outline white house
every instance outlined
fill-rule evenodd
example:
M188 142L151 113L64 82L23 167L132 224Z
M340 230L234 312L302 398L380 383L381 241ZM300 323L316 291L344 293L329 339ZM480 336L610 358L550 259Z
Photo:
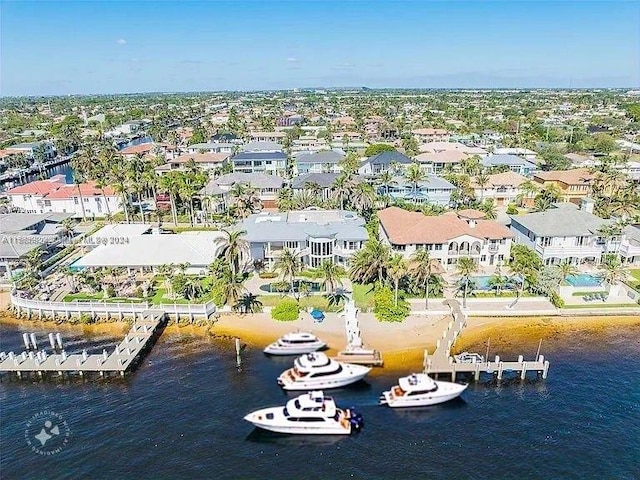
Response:
M79 185L65 183L63 175L58 175L46 180L35 181L8 190L6 194L14 208L25 213L70 213L76 217L91 216L102 217L108 214L113 214L121 209L121 198L111 187L107 186L103 189L98 188L93 182L84 183Z
M492 199L497 206L502 206L516 202L517 197L522 193L521 185L527 181L527 178L517 173L509 171L501 173L488 175L489 182L484 185L480 185L476 182L477 177L472 177L471 182L471 186L474 190L475 198L484 200Z
M410 212L394 206L377 212L380 223L380 239L390 245L393 251L399 253L408 258L419 249L424 249L447 270L454 268L459 258L468 257L481 266L490 266L502 263L508 259L513 235L508 228L494 221L478 218L482 213L474 211L451 212L438 216L426 216L419 212Z
M39 142L33 142L16 144L8 147L5 149L7 153L12 154L22 154L29 158L34 158L34 152L39 148L43 148L46 159L52 159L55 155L55 150L53 144L50 142L44 141Z
M514 241L527 246L534 250L548 266L558 264L565 260L569 260L573 264L579 264L587 262L597 263L601 260L602 254L615 249L615 244L619 243L620 239L606 239L598 232L602 227L610 224L612 220L605 220L591 213L586 206L579 207L574 204L568 202L555 204L554 208L541 212L530 213L525 215L511 216L511 229L514 235Z

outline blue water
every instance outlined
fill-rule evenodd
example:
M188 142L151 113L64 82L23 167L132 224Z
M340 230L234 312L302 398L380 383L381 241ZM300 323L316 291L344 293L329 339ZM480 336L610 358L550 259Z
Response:
M492 276L473 276L472 279L474 282L478 290L490 290L491 288L489 281L491 277Z
M266 358L257 347L243 351L243 371L237 371L232 341L165 333L137 372L123 380L46 382L6 381L0 383L1 428L0 433L0 476L4 479L118 479L122 478L311 479L640 479L640 327L608 330L597 335L580 333L558 334L542 348L552 363L547 381L506 379L500 386L491 381L470 386L459 401L424 409L394 410L377 406L378 394L394 382L398 375L380 370L361 384L332 393L340 406L354 406L364 414L366 425L360 434L349 437L307 437L274 435L255 430L241 418L250 411L265 406L283 404L289 397L276 386L275 377L291 364L291 359ZM69 426L68 444L58 453L47 458L31 452L23 434L30 418L45 408L56 412ZM69 350L114 348L117 337L99 336L87 341L75 333L63 332ZM20 350L22 329L0 324L0 350ZM537 340L511 351L491 351L506 358L518 353L533 356L538 345Z
M596 276L588 274L576 274L574 275L568 275L565 279L566 282L572 286L577 287L594 287L602 285L602 279Z

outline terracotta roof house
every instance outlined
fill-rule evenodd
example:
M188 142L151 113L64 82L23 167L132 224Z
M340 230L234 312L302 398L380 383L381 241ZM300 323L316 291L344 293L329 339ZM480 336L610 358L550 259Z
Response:
M446 270L454 268L459 258L468 257L481 266L489 266L504 262L508 258L513 234L508 228L492 220L469 218L451 212L438 216L427 216L419 212L410 212L394 206L377 212L380 223L380 238L391 246L392 250L408 258L418 249L426 249L434 259L438 260Z
M551 185L555 185L561 193L561 201L580 204L584 198L588 197L591 193L591 187L594 177L587 168L578 169L553 171L545 171L537 172L533 177L533 181L544 187Z
M488 175L490 181L485 185L479 185L476 180L477 177L471 177L471 186L474 190L475 195L477 199L493 199L495 205L502 206L516 202L518 196L523 193L520 187L524 182L529 181L525 176L510 171L501 173Z

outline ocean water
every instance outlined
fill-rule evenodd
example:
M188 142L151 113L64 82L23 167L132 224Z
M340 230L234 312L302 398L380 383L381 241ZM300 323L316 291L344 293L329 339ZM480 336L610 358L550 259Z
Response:
M7 380L0 382L0 477L4 479L96 479L143 478L166 479L197 478L236 479L344 479L640 479L640 339L637 330L613 330L595 335L579 333L546 343L543 351L552 362L547 381L506 379L498 386L493 380L471 385L460 400L424 409L394 410L376 405L379 394L396 380L397 374L379 371L362 383L332 392L340 406L355 406L365 417L364 431L349 437L312 437L284 436L257 431L241 417L259 407L283 404L290 396L281 391L275 381L277 375L291 364L291 359L265 357L258 349L246 348L241 372L236 367L232 341L165 333L135 373L123 380L47 382ZM65 441L51 456L38 454L28 445L40 412L54 412ZM101 336L89 338L65 334L67 350L114 348L119 337ZM21 327L0 324L0 351L21 350ZM529 347L535 353L537 342Z

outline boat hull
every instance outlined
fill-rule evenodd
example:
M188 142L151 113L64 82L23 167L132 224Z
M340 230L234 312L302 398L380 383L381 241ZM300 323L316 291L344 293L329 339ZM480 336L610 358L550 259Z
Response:
M327 344L325 342L317 341L319 342L314 342L307 345L297 347L285 347L281 346L276 343L270 345L266 347L263 351L265 354L277 356L297 355L301 355L314 352L325 348Z
M390 390L383 392L381 399L381 404L386 405L392 408L419 407L436 405L450 401L460 396L468 386L449 382L436 382L439 388L436 392L430 392L422 395L395 397Z
M331 419L327 419L323 422L309 422L289 421L282 415L278 413L283 410L280 408L268 408L248 414L243 418L251 423L256 427L273 432L287 434L310 435L348 435L352 433L352 426L348 421L343 423ZM274 419L268 420L265 416L269 413L273 414Z
M291 391L323 390L343 387L357 382L363 379L369 372L371 368L358 365L351 365L349 374L345 376L344 371L334 377L330 376L315 378L303 378L293 381L287 376L287 372L285 372L278 378L278 382L284 390Z

